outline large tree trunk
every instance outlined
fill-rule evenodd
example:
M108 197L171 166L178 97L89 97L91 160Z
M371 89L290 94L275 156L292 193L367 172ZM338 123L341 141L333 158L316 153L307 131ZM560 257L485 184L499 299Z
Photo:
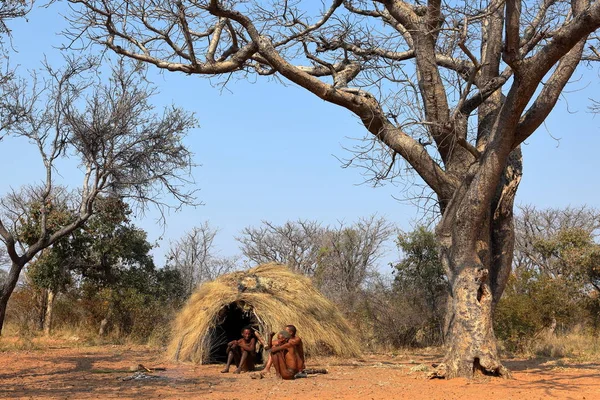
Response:
M436 230L441 256L450 281L450 292L447 309L445 336L447 349L444 361L430 376L450 378L455 377L471 377L477 373L506 377L510 375L508 370L502 364L498 354L493 327L493 311L505 287L511 270L514 245L513 206L517 188L521 178L522 168L520 151L516 149L510 158L485 221L478 228L476 244L456 239L456 215L461 206L460 197L465 190L458 190L452 204L445 208L443 218Z
M472 264L468 263L455 267L458 271L452 283L452 294L448 305L449 323L446 337L447 351L444 362L438 373L442 372L445 378L459 377L472 377L474 373L480 372L498 376L508 376L508 372L501 364L497 350L492 321L492 294L489 284L487 268L481 264Z
M4 322L6 314L6 310L9 299L18 281L19 276L23 266L13 262L10 269L8 277L1 289L0 294L0 335L1 335Z

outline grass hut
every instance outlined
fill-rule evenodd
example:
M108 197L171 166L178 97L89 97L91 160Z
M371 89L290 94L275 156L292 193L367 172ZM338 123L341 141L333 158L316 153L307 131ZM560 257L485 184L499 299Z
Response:
M169 354L177 360L205 364L225 361L226 342L242 337L240 333L243 327L250 325L260 332L264 338L267 332L280 330L287 324L295 325L304 344L305 353L309 356L330 354L345 357L357 356L361 351L350 327L335 306L313 287L309 279L292 272L285 266L271 263L262 265L246 271L224 275L213 281L202 284L192 296L177 317L174 325L173 338L169 347Z

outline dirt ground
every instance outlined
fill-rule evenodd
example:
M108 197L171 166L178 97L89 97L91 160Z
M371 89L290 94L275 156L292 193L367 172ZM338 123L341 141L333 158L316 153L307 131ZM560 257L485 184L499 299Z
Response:
M470 381L462 379L429 381L424 378L428 365L439 360L440 354L365 355L362 359L344 360L325 358L308 360L307 367L325 368L330 372L326 375L316 375L294 381L280 381L272 375L263 379L251 379L249 374L221 374L219 365L196 366L169 362L161 352L140 346L115 346L77 347L58 343L45 346L43 350L3 350L0 354L0 399L104 399L108 398L131 399L278 399L473 399L477 398L508 399L600 399L600 364L567 362L562 360L507 360L506 365L513 371L514 379L508 380L483 377ZM166 370L151 373L152 378L122 380L133 376L131 369L139 364L152 368L161 367Z

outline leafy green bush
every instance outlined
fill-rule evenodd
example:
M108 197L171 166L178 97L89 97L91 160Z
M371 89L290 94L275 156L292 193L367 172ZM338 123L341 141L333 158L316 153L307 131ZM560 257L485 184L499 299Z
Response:
M508 286L495 311L495 331L498 338L502 340L508 351L526 352L531 349L532 344L545 333L565 333L572 329L581 322L583 317L582 296L577 286L563 277L552 278L545 274L530 270L522 269L515 272L510 278Z

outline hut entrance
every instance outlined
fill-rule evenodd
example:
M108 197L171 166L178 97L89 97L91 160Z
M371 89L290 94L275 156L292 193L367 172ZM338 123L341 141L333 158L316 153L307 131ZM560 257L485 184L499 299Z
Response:
M246 303L240 302L234 302L224 307L220 310L217 325L210 329L208 337L211 342L209 347L211 352L205 363L225 363L227 360L226 349L229 342L233 340L237 340L241 338L241 332L243 328L249 326L257 329L259 324L257 319L252 310ZM258 351L256 363L262 362L261 352Z

